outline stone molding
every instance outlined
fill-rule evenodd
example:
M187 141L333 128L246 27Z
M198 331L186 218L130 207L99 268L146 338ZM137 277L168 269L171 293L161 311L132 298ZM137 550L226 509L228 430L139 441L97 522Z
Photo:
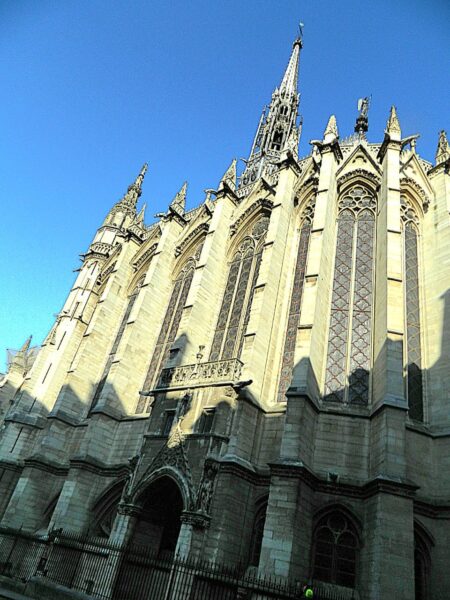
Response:
M422 203L422 209L426 212L428 208L430 203L430 199L423 188L414 180L408 176L400 177L400 187L403 188L410 186L414 189L421 199Z
M270 215L273 208L273 201L269 200L265 198L260 198L249 206L241 215L230 227L230 237L234 236L238 231L243 223L252 215L260 212L266 215Z
M195 228L193 230L180 244L176 246L174 252L176 257L180 256L192 240L204 233L205 236L209 229L210 225L207 223L202 223Z
M205 529L209 528L211 519L209 515L196 511L183 511L180 517L181 522L191 526L195 529Z
M175 387L183 384L228 381L234 382L239 381L243 364L238 358L233 359L224 360L186 365L163 369L156 389L163 388Z
M361 485L342 482L331 482L319 477L314 473L301 461L281 460L278 462L269 464L272 476L297 479L302 481L316 492L338 496L343 496L358 499L367 499L379 493L386 493L413 499L419 486L410 481L398 478L394 479L387 476L380 475Z

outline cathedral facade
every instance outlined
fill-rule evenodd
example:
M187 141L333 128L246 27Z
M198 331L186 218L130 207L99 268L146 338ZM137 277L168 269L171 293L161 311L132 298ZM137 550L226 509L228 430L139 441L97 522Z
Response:
M0 525L44 534L57 527L121 543L134 542L164 553L203 558L295 580L310 579L367 600L445 598L450 595L448 548L450 523L450 149L445 133L441 132L434 166L416 153L417 134L404 138L396 109L392 106L382 141L368 142L368 103L363 99L353 134L341 140L334 115L306 158L298 157L299 138L297 77L302 40L297 39L281 82L262 115L244 172L238 177L234 160L218 184L195 209L186 210L186 183L154 224L145 225L143 210L137 211L147 165L121 199L114 205L95 234L64 305L33 362L29 342L13 356L0 388L2 423L0 442Z

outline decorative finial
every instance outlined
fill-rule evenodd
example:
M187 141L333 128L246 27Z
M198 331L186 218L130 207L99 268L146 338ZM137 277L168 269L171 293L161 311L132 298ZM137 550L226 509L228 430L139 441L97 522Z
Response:
M338 138L339 136L337 125L337 123L335 115L331 115L327 124L326 128L324 132L324 141L327 142L331 141L330 136L334 138Z
M26 340L20 350L20 352L26 352L29 350L31 343L32 339L32 335L30 335Z
M142 224L144 221L145 212L146 208L146 203L144 203L140 211L136 217L135 222L137 224Z
M186 180L181 188L174 198L170 204L170 208L174 210L179 213L184 214L185 210L185 206L187 191L187 187L188 185Z
M386 129L386 133L391 137L400 138L401 134L401 130L400 125L395 106L393 105L391 108L389 117L387 123Z
M223 190L225 182L234 192L236 189L236 180L237 182L236 168L237 160L234 158L222 178L219 185L219 190Z
M438 143L436 154L436 165L441 164L446 161L450 158L450 147L445 130L441 130L439 134L439 138Z
M371 101L371 96L367 97L361 98L358 101L358 109L359 113L356 122L354 130L363 137L368 130L368 113Z

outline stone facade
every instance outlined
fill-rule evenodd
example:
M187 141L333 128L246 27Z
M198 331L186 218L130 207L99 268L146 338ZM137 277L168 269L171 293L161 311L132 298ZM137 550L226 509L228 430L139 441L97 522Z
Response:
M297 75L302 41L297 39L281 83L261 121L243 174L237 179L235 161L199 207L186 211L186 184L154 224L145 225L143 211L137 212L146 166L95 234L66 302L32 366L25 359L29 343L17 354L1 384L0 503L1 525L43 533L57 527L123 542L132 540L155 549L234 564L242 563L266 573L301 580L313 578L342 590L356 589L361 598L447 598L450 593L447 547L450 536L450 381L450 148L442 131L434 166L416 154L416 135L404 138L393 106L381 143L367 142L368 104L363 100L353 135L341 141L334 116L306 158L298 158Z

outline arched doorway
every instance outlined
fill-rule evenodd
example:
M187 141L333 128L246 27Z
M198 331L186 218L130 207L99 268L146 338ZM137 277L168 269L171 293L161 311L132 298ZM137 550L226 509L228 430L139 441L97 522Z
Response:
M183 499L179 488L175 481L169 476L163 476L151 483L138 497L135 502L141 509L127 548L124 552L118 572L113 595L113 600L159 600L164 597L164 593L170 581L170 571L171 559L176 549L181 523L180 519L183 508Z
M158 479L147 488L137 500L138 504L142 506L142 510L136 523L131 543L143 546L156 555L160 555L174 552L176 547L181 524L180 518L183 507L183 500L178 486L172 478L166 476Z

